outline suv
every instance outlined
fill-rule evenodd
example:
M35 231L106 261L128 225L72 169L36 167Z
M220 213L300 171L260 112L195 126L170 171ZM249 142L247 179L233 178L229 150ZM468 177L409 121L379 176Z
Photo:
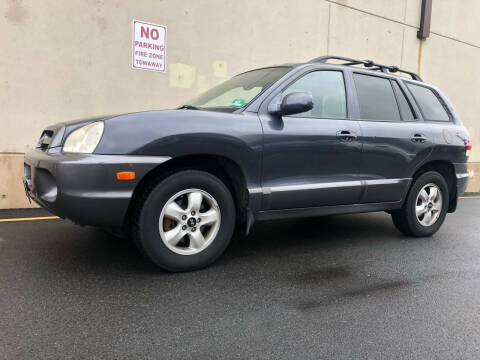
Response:
M156 264L169 271L184 271L204 267L216 260L228 245L235 228L246 234L256 220L381 211L389 212L397 229L409 236L419 237L430 236L439 229L447 213L456 211L457 197L464 192L468 182L467 161L471 147L470 138L449 100L435 87L426 84L414 73L368 61L329 56L315 59L307 63L268 67L242 73L202 94L175 110L141 112L56 124L44 130L35 149L26 153L24 183L27 195L51 212L80 224L127 230L144 254ZM410 77L394 76L397 71Z

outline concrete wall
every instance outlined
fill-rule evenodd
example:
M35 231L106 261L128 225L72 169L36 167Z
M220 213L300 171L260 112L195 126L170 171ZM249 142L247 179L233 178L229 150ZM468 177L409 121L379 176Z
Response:
M0 31L3 37L0 65L0 106L1 110L0 135L0 173L9 175L0 178L0 208L27 206L20 180L23 166L21 154L34 145L44 127L54 122L97 115L174 107L207 88L239 72L256 67L280 63L305 61L324 54L332 54L372 59L382 63L393 64L418 72L428 82L440 86L454 104L473 137L474 145L471 161L480 163L480 127L475 117L480 78L476 64L480 59L480 28L477 21L480 11L479 0L434 0L431 37L422 43L416 39L421 0L245 0L241 1L209 0L160 1L156 0L129 1L121 0L0 0ZM131 41L132 19L167 25L167 73L160 73L131 69ZM480 184L474 175L470 191L480 191ZM478 168L480 178L480 165L472 163L472 173Z

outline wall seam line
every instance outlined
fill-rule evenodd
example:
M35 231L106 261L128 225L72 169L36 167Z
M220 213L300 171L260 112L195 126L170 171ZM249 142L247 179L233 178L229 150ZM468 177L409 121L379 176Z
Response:
M403 26L402 29L402 40L400 58L400 68L403 68L403 59L404 53L405 35L405 26ZM407 4L408 0L405 0L404 13L404 22L405 24L406 20Z
M327 55L329 55L330 47L330 36L331 18L331 4L329 1L328 23L327 34Z
M326 0L327 2L332 3L336 5L348 8L369 15L379 18L396 23L398 24L407 26L413 28L418 29L418 27L396 20L377 14L364 10L347 5L339 3L333 0Z
M433 34L437 36L441 37L454 41L476 48L479 48L480 50L480 45L473 44L450 36L441 34L431 31L431 34Z
M347 5L339 3L334 0L325 0L329 3L344 7L372 16L385 20L393 22L402 25L407 26L413 29L419 29L418 26L411 25L405 22L400 21L396 20L377 14L364 10ZM433 31L431 31L431 35L432 34L448 39L459 42L463 44L471 46L471 47L480 48L480 45L473 44L468 42L448 35L444 35Z

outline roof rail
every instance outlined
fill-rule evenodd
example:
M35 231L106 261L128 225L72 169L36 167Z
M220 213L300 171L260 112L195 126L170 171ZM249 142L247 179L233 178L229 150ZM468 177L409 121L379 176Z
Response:
M311 63L326 63L330 60L340 60L345 62L338 65L350 66L357 65L362 65L371 70L381 71L385 73L394 73L399 72L410 75L413 80L419 81L423 81L418 74L408 71L400 69L395 66L389 66L375 63L371 60L361 60L343 57L337 56L323 56L316 58L309 61Z

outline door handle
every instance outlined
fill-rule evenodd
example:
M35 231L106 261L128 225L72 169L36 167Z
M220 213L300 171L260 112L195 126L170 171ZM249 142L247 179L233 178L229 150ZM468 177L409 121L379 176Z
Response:
M356 134L348 130L342 130L337 132L337 138L341 140L342 141L348 142L355 141L357 138Z
M411 139L412 142L418 142L423 143L428 140L427 139L427 138L421 134L415 134Z

